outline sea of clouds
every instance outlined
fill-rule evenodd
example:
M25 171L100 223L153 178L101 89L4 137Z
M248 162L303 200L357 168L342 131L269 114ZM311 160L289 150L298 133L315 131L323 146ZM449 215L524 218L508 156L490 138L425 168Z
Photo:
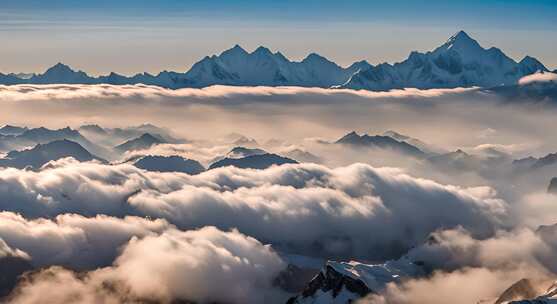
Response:
M363 151L330 144L353 129L374 134L392 130L411 135L448 152L461 148L482 158L490 147L502 152L510 159L532 155L541 156L557 150L548 131L554 126L554 109L504 104L499 98L477 89L404 90L377 92L307 88L229 87L217 86L204 89L169 90L148 86L21 85L0 87L1 122L33 126L62 127L93 123L114 127L150 122L170 129L176 136L187 139L186 143L160 145L121 156L122 160L139 154L180 155L207 164L233 147L221 141L223 136L234 131L256 138L263 148L279 153L296 147L312 152L323 160L322 164L291 164L260 170L225 167L194 175L142 171L128 163L79 162L68 158L54 161L37 170L0 168L0 257L24 263L33 271L26 274L6 301L14 303L38 303L46 297L53 302L113 303L149 301L169 302L179 299L203 303L284 303L289 296L275 280L288 266L283 254L296 254L325 259L382 262L406 254L436 267L431 276L389 285L382 293L363 300L372 303L445 303L448 297L455 303L468 303L495 296L520 278L552 279L557 272L557 235L550 229L540 234L539 226L557 223L553 206L557 200L545 192L552 170L534 173L511 171L505 165L473 169L443 168L390 151ZM274 138L279 144L267 143Z

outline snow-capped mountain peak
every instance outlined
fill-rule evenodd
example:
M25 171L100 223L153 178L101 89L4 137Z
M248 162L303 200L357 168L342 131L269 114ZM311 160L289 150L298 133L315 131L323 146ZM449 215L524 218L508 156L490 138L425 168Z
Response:
M344 262L328 261L321 271L307 284L305 289L298 295L289 299L287 304L312 304L323 303L340 304L353 303L371 293L377 293L384 289L386 285L392 282L397 282L407 277L417 277L425 274L425 270L422 262L414 262L404 256L398 260L390 260L383 264L366 264L354 261Z
M490 88L505 85L516 85L519 79L539 71L549 71L544 65L534 58L527 56L519 62L510 58L502 51L495 47L485 49L465 31L459 31L440 46L428 52L422 53L413 51L406 60L394 64L384 63L374 66L365 61L358 61L345 68L316 53L311 53L301 61L292 61L279 52L273 52L262 45L250 53L239 45L235 45L219 54L205 57L196 63L186 73L165 71L155 75L142 73L129 77L113 73L106 76L90 77L84 72L74 70L65 64L59 63L48 69L45 73L34 75L29 78L20 78L15 74L5 75L0 73L0 84L98 84L103 83L119 85L128 84L142 84L155 85L174 89L188 87L200 88L215 85L256 86L290 86L379 90L386 90L411 87L420 89L466 87L476 86Z
M448 41L440 47L440 49L449 50L453 50L465 52L470 51L474 52L480 50L482 48L478 42L470 37L467 33L463 31L459 31L448 39Z
M460 31L452 36L447 42L436 49L432 53L433 57L446 56L455 56L455 53L458 54L458 58L454 58L454 60L461 60L465 63L475 63L479 62L482 63L491 60L486 60L486 57L491 57L501 61L501 58L511 60L499 49L494 47L487 50L482 47L477 41L473 39L464 31Z
M446 88L479 86L488 88L503 85L514 85L522 77L533 73L538 69L547 70L543 65L533 58L527 58L519 63L510 58L502 51L495 47L485 49L465 32L461 31L451 37L443 44L432 51L424 53L412 52L406 60L393 64L382 64L356 73L341 87L354 89L383 90L412 87L424 89L431 88Z
M288 85L310 87L329 87L345 83L355 71L355 68L343 68L322 56L315 53L310 54L300 62L291 61L279 52L274 53L262 45L250 53L237 45L221 54L208 57L193 65L191 69L181 79L186 86L201 87L217 84L232 85L244 85L253 86L257 85L276 86ZM358 67L367 66L361 62Z

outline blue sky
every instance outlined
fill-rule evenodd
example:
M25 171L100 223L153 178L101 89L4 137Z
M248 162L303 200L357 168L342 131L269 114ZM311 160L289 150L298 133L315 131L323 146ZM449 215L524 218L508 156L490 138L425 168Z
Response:
M413 50L427 51L442 43L453 33L461 29L466 31L484 46L498 46L517 61L527 54L536 57L553 69L557 67L557 1L494 1L419 1L301 0L180 1L176 0L79 1L75 0L25 1L1 0L0 5L0 39L6 42L0 50L0 72L30 72L41 71L59 61L95 74L113 71L129 74L143 71L156 72L163 69L184 71L204 55L217 53L238 43L250 51L261 44L282 52L292 59L302 59L308 52L317 52L342 65L363 59L374 63L401 61Z

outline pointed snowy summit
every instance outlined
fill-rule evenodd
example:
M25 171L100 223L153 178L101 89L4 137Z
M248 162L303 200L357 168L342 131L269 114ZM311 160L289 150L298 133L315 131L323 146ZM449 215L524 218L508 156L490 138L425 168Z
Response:
M455 34L448 39L447 44L452 44L452 45L456 44L469 45L474 44L478 44L478 42L469 36L465 31L461 30Z

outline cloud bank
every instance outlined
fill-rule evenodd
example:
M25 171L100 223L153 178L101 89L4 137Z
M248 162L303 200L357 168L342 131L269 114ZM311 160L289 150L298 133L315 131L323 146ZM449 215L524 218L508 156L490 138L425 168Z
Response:
M22 213L29 217L55 217L60 214L71 213L87 216L102 214L120 217L129 215L164 219L183 230L212 225L225 230L237 228L242 232L282 249L329 257L359 257L377 259L394 257L421 242L436 229L462 225L478 236L489 236L499 227L506 226L507 204L496 196L495 191L487 187L467 188L439 184L432 181L411 177L395 169L378 169L361 163L334 169L312 164L287 165L261 170L238 169L230 167L213 170L194 176L182 174L147 172L126 164L112 166L95 163L78 163L68 158L51 163L40 171L0 169L0 206L3 210Z
M273 287L272 281L285 265L276 253L253 238L243 235L236 231L224 232L212 227L184 232L169 228L159 235L151 235L140 238L135 237L125 246L113 265L84 273L78 273L56 266L28 274L7 301L9 303L39 303L45 298L54 303L78 302L83 303L113 303L155 301L162 303L168 303L178 300L193 301L197 303L266 303L275 301L280 292Z
M233 130L257 139L266 150L302 147L322 158L327 166L312 164L288 165L261 170L222 168L195 175L148 172L127 164L79 163L71 159L61 159L36 170L0 169L0 256L21 258L39 270L27 275L11 299L14 303L34 303L46 297L62 302L76 298L85 303L188 299L203 302L261 303L286 298L271 283L285 266L275 251L335 259L357 259L380 262L406 253L435 267L431 277L408 280L399 285L391 285L372 301L391 303L441 302L452 295L463 303L493 297L516 280L530 276L545 278L555 275L555 240L536 231L538 225L552 223L554 196L538 193L545 190L554 168L534 173L512 171L511 161L519 155L544 155L557 147L547 130L554 126L554 113L550 108L539 110L513 105L502 106L494 96L474 89L374 92L283 87L273 88L215 87L172 91L150 86L105 86L54 85L0 87L5 122L60 127L94 122L109 127L153 122L193 140L183 144L166 144L127 154L123 158L144 154L182 155L209 164L215 157L226 154L233 146L219 138ZM328 144L353 129L373 134L394 129L450 151L460 148L475 154L465 166L436 167L423 159L413 159L387 151L367 151ZM503 170L486 162L494 156L503 156ZM444 291L436 298L430 290ZM404 169L385 168L386 164Z
M379 92L360 90L293 87L245 87L217 85L204 88L187 88L172 90L156 86L142 85L110 85L106 84L100 85L57 84L53 85L14 85L8 86L0 85L2 96L0 100L7 101L32 100L44 100L55 99L68 100L85 98L98 99L131 98L153 99L174 98L186 98L211 99L239 96L263 96L320 95L355 96L367 98L395 97L393 98L435 97L474 91L478 88L432 89L425 90L410 88Z
M557 226L543 226L536 230L521 228L510 231L499 231L495 236L485 239L478 239L471 236L469 232L462 228L435 232L429 242L410 251L409 256L414 260L425 262L436 270L431 276L424 278L410 278L398 285L391 284L379 294L373 295L361 301L363 303L393 303L398 304L409 303L445 303L450 299L450 303L476 303L482 301L493 303L505 289L518 281L526 278L533 281L534 292L542 295L551 284L557 274Z
M100 215L93 217L86 217L75 214L62 214L51 220L42 218L34 220L27 220L21 215L10 212L0 212L0 239L11 246L31 257L31 263L36 267L52 265L61 265L75 269L90 269L111 264L118 253L118 249L133 237L142 237L159 234L163 231L171 227L165 220L151 220L135 217L126 217L121 219Z

